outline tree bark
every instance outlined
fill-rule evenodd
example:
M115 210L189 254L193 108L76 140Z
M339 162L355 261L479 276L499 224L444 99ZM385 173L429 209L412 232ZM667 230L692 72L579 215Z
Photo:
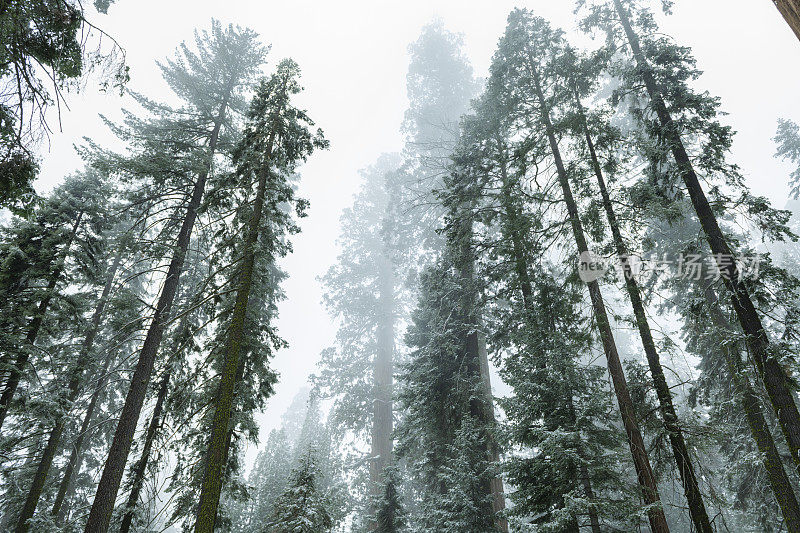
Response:
M20 382L24 369L28 362L49 306L54 294L55 289L62 276L69 253L81 223L84 214L81 210L77 216L60 257L58 264L53 271L44 296L40 303L32 320L25 341L25 345L21 350L11 370L0 399L0 426L1 428L9 410L11 402Z
M492 429L497 425L494 408L494 400L491 385L490 369L488 361L488 352L486 346L486 340L482 334L476 334L482 387L485 396L484 403L485 412L483 416ZM506 509L503 479L497 475L491 479L490 486L492 501L492 507L495 519L495 526L497 531L505 533L509 531L508 521L502 514ZM490 458L494 464L500 464L500 452L495 438L491 434L489 450Z
M666 380L641 296L640 290L629 261L629 253L622 236L619 223L613 207L592 137L580 99L576 93L575 101L581 120L592 164L601 193L602 203L606 213L617 255L622 265L626 288L633 310L658 400L663 422L668 435L674 459L680 475L691 518L696 530L701 533L714 533L697 480L696 473L680 425L678 417L673 404L671 392Z
M50 434L24 505L20 514L16 528L16 533L27 533L28 529L27 520L32 518L36 509L54 458L59 449L62 435L68 420L67 415L70 409L80 394L83 382L83 375L90 362L90 354L103 317L105 307L111 292L116 274L122 259L123 251L121 247L117 252L112 265L107 275L106 283L98 300L93 316L75 365L72 371L67 390L67 407L59 416Z
M474 312L476 299L474 263L475 259L471 244L473 231L473 221L471 212L465 216L461 212L460 229L461 234L458 239L460 246L458 264L464 297L465 321L472 326L465 339L465 343L468 368L473 376L478 378L483 398L474 398L470 403L471 416L485 424L486 436L486 451L488 459L495 464L499 463L500 457L499 450L495 437L491 432L496 425L487 351L484 336L478 331L481 320L479 314ZM491 514L494 518L495 530L504 533L509 531L508 523L502 513L505 509L505 498L502 477L497 476L490 479L485 489L491 500Z
M656 479L649 460L644 442L636 417L635 412L605 306L598 281L590 281L588 287L598 329L601 337L609 369L638 479L646 505L651 507L648 513L652 533L667 533L669 529L660 500ZM578 250L581 255L588 254L589 250L582 225L555 134L555 130L551 121L549 106L543 92L539 73L531 60L531 71L535 90L540 104L541 114L557 170L559 180Z
M230 87L221 104L209 142L207 163L196 181L178 237L176 245L153 317L140 353L138 361L105 465L97 489L85 528L85 533L106 533L108 529L133 438L149 384L159 346L170 315L170 311L175 297L198 210L201 204L207 179L211 169L219 135L227 108L232 88Z
M678 130L666 106L646 58L643 53L637 36L634 32L627 14L619 0L613 0L616 9L636 61L642 73L646 88L679 169L693 205L732 301L739 322L746 336L746 342L778 419L796 467L800 470L800 413L797 407L791 382L777 358L748 290L742 282L736 261L703 190Z
M129 496L126 506L125 511L120 527L119 533L128 533L131 527L135 510L144 484L146 470L157 432L162 422L162 413L169 386L170 373L168 369L162 377L157 395L157 399L147 431L144 444L140 458L137 462L133 469L133 479Z
M273 148L276 136L274 124L265 148L265 168L260 170L253 214L249 221L237 287L236 298L226 341L224 365L221 373L211 434L195 528L195 533L213 533L223 482L223 472L227 459L231 417L242 342L255 262L255 249L257 245L266 192L267 179L270 171L266 166L271 163Z
M773 2L777 8L799 40L800 38L800 0L773 0Z

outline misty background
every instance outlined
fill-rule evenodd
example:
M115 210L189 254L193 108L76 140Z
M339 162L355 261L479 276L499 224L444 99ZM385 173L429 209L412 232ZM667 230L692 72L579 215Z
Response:
M312 202L309 217L300 221L303 233L293 238L294 252L280 264L290 277L283 285L287 298L280 305L279 331L291 347L278 352L272 363L281 377L267 409L258 416L262 438L281 424L281 416L315 368L321 351L333 343L336 328L321 302L322 291L317 279L336 261L340 211L350 205L360 182L358 170L372 163L381 153L401 151L404 143L400 127L407 104L405 80L409 59L407 46L417 38L423 26L437 18L449 30L463 35L464 50L478 77L484 77L511 8L526 7L566 30L578 44L587 38L577 34L572 2L534 1L521 2L409 1L298 1L290 2L144 0L114 4L107 16L96 15L90 20L117 40L126 51L131 73L130 89L158 101L173 101L155 62L171 55L180 41L191 41L194 28L209 28L211 18L255 29L271 47L267 72L283 57L292 57L302 67L304 90L296 104L308 109L331 142L331 150L318 153L301 169L300 195ZM789 166L773 158L777 118L800 119L800 47L770 0L696 0L676 4L673 17L658 17L663 30L683 45L691 47L704 74L697 84L721 98L726 122L738 127L732 154L755 194L767 196L779 208L787 203ZM98 93L91 78L82 92L68 96L69 109L62 109L60 130L55 109L51 109L53 133L41 151L42 171L35 188L44 194L82 165L73 147L87 137L108 148L120 146L98 115L102 114L115 121L121 118L120 107L135 107L128 97ZM248 443L245 466L250 469L258 447Z

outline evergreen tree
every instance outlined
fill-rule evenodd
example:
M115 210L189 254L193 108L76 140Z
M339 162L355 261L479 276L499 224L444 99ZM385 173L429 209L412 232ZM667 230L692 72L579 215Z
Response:
M73 281L72 277L87 274L87 268L96 270L97 246L105 224L105 200L109 193L100 173L88 171L72 178L56 190L31 221L20 220L7 240L2 282L9 298L2 302L7 311L4 315L3 357L6 374L0 398L0 428L6 420L31 357L37 358L37 343L42 332L46 333L51 321L52 308L71 299L66 294L66 286Z
M310 390L304 387L295 396L291 404L282 416L282 423L280 429L271 431L265 444L260 450L253 467L246 481L245 498L235 498L231 495L223 500L220 514L231 518L231 532L236 533L262 533L274 515L276 502L286 489L292 471L298 464L300 458L310 445L316 446L318 451L325 450L336 453L335 448L327 440L327 434L321 424L316 403L311 401ZM321 454L318 454L319 464L330 473L335 469L331 462L326 462ZM343 513L337 510L337 517Z
M124 60L124 52L111 38L112 46L107 50L99 43L94 51L88 36L95 34L106 35L87 20L87 10L81 2L70 0L50 0L34 2L3 0L0 4L0 114L0 208L10 208L18 214L30 213L36 199L32 184L38 172L38 163L32 152L40 138L51 133L46 121L47 108L54 104L60 109L64 99L64 91L89 72L99 67L103 69L102 86L121 88L128 80L128 70ZM95 0L94 5L98 12L106 13L111 0Z
M320 474L314 449L310 447L300 458L298 466L292 471L287 488L275 503L275 511L268 527L269 533L307 533L328 532L332 531L334 523L328 509L328 503L319 488L319 480Z
M89 490L94 490L94 474L101 464L111 437L113 416L122 398L121 385L130 377L125 364L126 356L133 351L144 322L143 298L145 293L137 271L137 263L133 261L122 265L119 275L119 284L114 287L98 338L103 340L97 347L95 359L87 377L84 396L73 404L74 420L69 424L62 440L66 445L67 459L53 481L59 480L50 512L57 525L64 524L71 511L85 508Z
M510 15L508 27L493 61L491 83L506 87L518 87L522 95L513 94L508 97L518 105L515 115L526 117L526 107L534 103L535 125L526 124L526 129L534 134L544 132L556 173L575 243L584 269L590 253L583 224L558 139L559 134L553 113L565 97L560 86L553 83L553 77L558 75L554 64L564 46L562 33L552 30L547 22L540 18L534 17L527 11L516 10ZM634 464L645 502L649 507L648 514L652 531L664 532L669 530L660 501L660 495L636 416L600 286L597 280L588 280L587 284L596 323L602 342Z
M410 219L407 225L414 230L421 249L416 252L421 257L434 256L445 246L439 230L446 212L436 197L436 191L441 190L450 167L452 154L458 142L461 116L469 110L471 99L476 96L479 86L469 62L465 55L463 37L450 31L439 20L424 26L418 39L409 46L410 62L406 78L406 90L410 105L405 113L402 129L406 136L404 155L404 169L407 179L403 188L406 218ZM430 263L430 258L423 265Z
M487 398L479 361L476 357L474 326L465 307L469 303L464 294L471 291L448 256L424 272L420 279L420 298L407 334L406 343L412 350L400 376L402 383L400 399L405 415L399 431L399 454L408 462L420 489L416 495L419 507L413 518L414 530L434 530L449 525L461 524L463 531L493 531L504 526L495 517L494 499L491 484L497 475L497 466L490 451L495 445L492 425L485 415ZM461 460L465 465L479 458L483 475L475 479L448 470L451 461Z
M263 49L258 45L254 32L231 27L225 28L215 21L211 31L196 35L197 53L183 44L178 59L163 66L164 77L176 93L185 100L187 108L173 111L163 106L150 105L150 110L162 114L151 121L140 121L141 128L134 137L130 132L124 136L139 143L140 152L129 159L127 167L160 180L167 186L178 188L179 194L189 202L176 207L182 222L174 242L175 246L149 329L140 353L132 380L86 526L86 531L107 531L138 419L144 402L159 346L170 314L197 214L201 208L206 185L210 175L229 108L236 104L239 90L263 60ZM185 164L175 169L159 164L174 157Z
M358 490L364 497L360 504L359 519L365 529L374 531L376 506L383 492L383 470L391 461L393 419L399 415L392 406L394 365L402 356L399 330L408 322L408 311L416 290L415 275L442 247L441 237L435 230L442 222L444 212L432 191L442 185L459 134L458 121L476 90L471 68L463 54L461 37L446 30L439 21L424 27L420 36L410 47L411 59L407 76L407 90L410 102L403 125L407 140L403 156L383 154L375 164L362 173L365 181L362 190L342 218L342 253L323 279L327 289L326 303L332 315L340 320L336 347L323 352L322 369L315 381L324 393L336 397L331 421L338 429L370 442L369 490Z
M780 119L774 142L779 146L775 157L787 160L799 166L790 176L791 195L796 201L800 196L800 127L793 121Z
M510 513L522 519L532 519L545 531L573 531L588 524L593 531L600 531L601 523L622 525L638 512L629 496L630 486L617 465L622 462L622 439L617 427L610 423L609 413L614 410L600 367L585 362L590 352L592 337L579 310L582 299L575 281L557 282L545 267L535 270L532 286L534 303L525 315L524 323L511 325L509 340L519 347L505 359L501 375L515 393L501 403L508 419L507 426L512 443L532 452L508 459L509 483L517 489L510 496L514 504ZM505 319L512 321L515 313Z
M399 473L396 467L389 465L384 470L383 493L376 507L377 511L376 525L375 529L376 533L399 533L405 530L406 524L406 518L405 513L400 492L400 484Z
M619 137L615 130L608 127L600 116L592 121L597 130L592 131L589 118L580 99L592 91L592 84L598 70L589 69L590 63L597 63L597 58L585 58L581 61L574 54L572 50L567 48L562 65L564 74L574 91L574 112L576 136L585 138L586 158L596 178L615 251L621 265L627 294L632 306L636 324L646 356L663 423L669 439L673 457L682 482L692 521L697 530L712 533L711 523L700 488L693 459L690 455L676 410L671 392L662 367L659 353L642 296L642 291L633 271L630 252L623 236L620 221L609 194L605 175L598 154L596 140L600 137L603 144L611 144L605 150L616 151L615 138ZM614 154L606 157L606 168L614 168Z
M397 342L397 324L404 314L402 278L400 270L408 268L407 227L402 216L402 182L406 178L399 169L399 157L384 155L374 166L362 172L365 182L353 205L342 217L341 253L335 266L331 267L323 280L327 288L326 303L332 315L340 320L336 348L323 353L322 369L315 381L325 393L336 398L331 420L340 433L351 432L361 439L369 441L369 488L363 492L372 500L381 494L385 467L392 462L393 398L394 362ZM374 522L375 508L363 512L370 515L369 521Z
M273 430L269 435L264 446L259 452L254 467L248 478L251 500L248 504L247 512L243 513L247 518L241 521L236 531L257 533L271 518L275 513L275 506L278 499L285 490L291 474L292 463L291 458L291 442L286 435L286 429Z
M738 202L744 205L769 238L784 239L786 216L769 208L765 200L749 195L737 170L724 160L731 143L731 128L721 126L716 118L719 101L707 95L698 95L687 83L698 76L689 51L651 35L657 29L651 12L638 1L612 0L588 4L585 26L607 30L608 41L619 50L630 54L630 67L626 72L627 78L638 83L640 95L649 99L649 109L657 118L649 124L662 145L663 152L671 155L675 165L674 177L683 184L733 303L751 355L780 422L783 433L796 466L800 467L800 413L793 395L791 381L781 364L781 351L770 338L752 291L744 280L736 259L736 242L721 228L719 219L700 180L720 179L739 196ZM700 157L692 157L684 137L691 133L698 134L703 151ZM710 188L713 202L732 203L719 186ZM663 2L664 7L668 10L672 2Z
M17 531L27 531L26 521L32 517L40 499L52 462L59 450L62 436L67 424L67 415L73 404L78 398L86 381L84 374L91 369L93 346L103 320L106 307L110 298L125 251L127 238L124 231L120 240L109 254L113 256L105 274L106 281L96 301L95 307L87 330L74 365L71 369L63 399L65 404L64 411L61 415L56 417L55 423L50 433L24 506L18 520Z
M294 199L294 190L287 177L292 175L298 163L304 161L315 149L326 148L328 144L319 129L314 135L308 128L314 125L305 112L294 107L289 102L290 97L300 92L298 66L292 60L284 60L278 66L275 74L260 84L248 114L249 122L236 155L237 176L244 181L257 180L257 191L241 253L242 257L237 275L236 299L231 315L224 352L224 364L215 401L215 410L195 532L213 532L223 479L222 472L226 461L229 444L229 426L240 368L240 355L242 351L249 296L255 284L253 280L256 260L273 262L276 256L283 255L288 251L282 241L283 236L298 231L284 205L294 205L298 216L304 216L306 201ZM265 231L262 227L262 217L270 224Z

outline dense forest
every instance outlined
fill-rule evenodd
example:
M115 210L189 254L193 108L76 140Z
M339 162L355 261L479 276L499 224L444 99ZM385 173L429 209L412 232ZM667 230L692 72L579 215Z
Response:
M673 16L673 0L574 0L575 33L563 30L528 7L511 10L485 77L474 73L462 37L439 20L427 24L409 46L402 150L382 154L360 172L360 189L341 213L336 260L318 280L335 337L279 422L267 433L258 419L282 382L273 359L291 348L277 327L294 239L313 220L314 206L301 193L303 165L335 147L305 108L301 64L274 56L268 38L246 27L212 20L156 65L172 95L164 99L135 91L125 52L138 44L118 41L101 27L123 0L0 0L0 532L164 532L297 533L352 532L800 532L800 117L773 117L775 157L792 170L783 176L760 176L792 191L781 206L753 192L732 154L736 117L726 116L722 99L706 90L694 51L661 30L660 22ZM46 145L74 93L93 86L126 99L119 119L103 118L110 142L85 138L75 146L84 165L44 194L36 189ZM781 28L800 37L800 0L774 0Z

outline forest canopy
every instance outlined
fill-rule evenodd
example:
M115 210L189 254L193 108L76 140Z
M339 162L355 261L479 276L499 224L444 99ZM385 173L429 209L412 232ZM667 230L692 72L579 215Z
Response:
M769 75L796 81L781 116L770 116L766 158L779 172L755 177L741 161L737 130L753 123L727 108L687 38L669 32L688 0L574 0L565 26L540 2L507 10L480 68L471 38L440 17L426 23L405 43L403 101L386 133L400 140L391 151L358 141L381 135L368 127L382 110L367 108L380 70L369 88L349 73L367 70L367 65L327 64L337 45L295 19L270 20L300 33L312 49L255 30L258 20L228 21L235 9L216 4L214 17L151 64L161 88L138 82L135 68L156 33L125 40L114 35L130 1L0 0L0 532L423 533L682 531L800 533L800 245L800 79L786 63ZM75 137L76 170L61 169L52 188L42 186L58 159L46 146L74 102L98 97L113 111L96 118L104 133ZM800 58L800 1L775 0L768 10L775 42L747 42L761 53ZM346 158L351 176L341 176L336 157ZM311 293L313 310L297 305ZM306 355L297 346L322 347Z

